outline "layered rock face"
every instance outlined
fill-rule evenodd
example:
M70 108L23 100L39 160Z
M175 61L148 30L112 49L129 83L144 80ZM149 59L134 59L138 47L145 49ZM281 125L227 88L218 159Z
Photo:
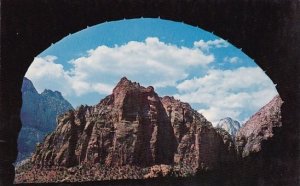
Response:
M226 132L218 132L212 126L203 116L191 108L189 104L180 102L180 101L168 96L161 98L157 95L151 86L146 88L123 77L114 89L112 94L103 99L100 103L94 106L82 106L75 110L67 112L58 118L58 125L55 131L46 137L44 142L38 146L36 151L32 158L33 165L37 167L54 167L58 166L69 167L84 164L99 164L109 167L118 167L126 165L132 165L142 167L148 167L162 164L179 166L180 168L185 167L194 171L212 169L219 167L223 161L231 161L233 157L230 153L235 151L232 148L232 140Z
M43 166L47 165L72 166L82 163L100 163L109 166L120 166L128 164L144 166L161 163L166 164L172 163L176 142L171 123L158 96L154 91L153 87L145 88L124 78L123 77L111 94L102 100L98 105L92 106L82 106L76 110L68 112L58 118L58 125L55 132L46 137L44 143L40 145L32 158L33 162Z
M246 122L242 128L240 128L236 135L235 142L236 140L236 146L239 156L245 157L252 153L260 151L261 147L262 141L267 140L273 136L273 129L282 126L281 119L281 106L283 102L278 94L266 105L263 107Z
M34 151L36 143L41 142L47 133L51 132L55 129L56 125L56 117L61 114L73 108L69 102L63 98L60 92L56 91L46 90L40 94L36 90L34 86L30 80L24 77L22 89L22 98L23 102L22 104L21 113L22 129L19 135L18 144L19 153L18 157L18 161L22 160L30 155Z
M263 141L272 137L274 127L281 127L281 120L280 109L283 101L277 96L248 120L243 127L239 129L234 141L230 133L235 130L226 131L227 127L238 128L238 123L228 117L220 121L219 127L215 128L199 113L191 108L189 104L168 96L159 97L151 86L146 88L123 77L111 94L103 99L96 106L81 106L74 110L69 110L57 118L57 128L45 138L44 142L38 145L30 161L17 168L16 183L33 182L68 182L117 179L141 179L159 177L185 177L198 174L206 175L207 171L217 175L232 176L232 172L238 173L238 169L247 170L251 164L241 164L240 158L261 150Z
M177 144L177 148L176 152L174 156L174 163L181 166L189 172L193 172L205 170L210 169L215 169L220 167L222 163L234 160L234 147L232 139L228 133L224 132L219 132L213 128L212 124L208 121L200 114L196 111L192 109L188 103L184 103L177 100L172 97L164 96L161 100L167 112L171 122L176 139Z
M24 77L22 89L22 100L23 100L21 112L21 118L23 126L27 127L28 126L33 127L42 131L51 131L55 129L56 125L56 119L57 115L61 114L73 108L71 104L66 100L63 97L60 92L56 91L49 90L45 90L40 94L38 93L30 80Z
M222 119L221 119L217 125L216 127L219 128L221 128L227 131L230 135L234 137L236 134L236 133L239 129L241 127L239 122L229 117L227 117Z

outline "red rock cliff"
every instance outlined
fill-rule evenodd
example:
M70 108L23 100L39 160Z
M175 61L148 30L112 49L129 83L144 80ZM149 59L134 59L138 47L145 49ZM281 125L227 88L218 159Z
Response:
M58 118L56 130L45 138L44 142L38 146L36 151L32 158L32 163L38 167L45 167L60 166L69 167L84 164L92 164L99 163L108 166L134 165L143 167L161 164L176 165L190 169L194 172L197 170L218 168L223 161L229 161L228 156L232 150L230 147L232 141L230 137L226 141L223 133L216 131L208 121L188 104L167 96L162 98L157 95L152 87L145 88L137 83L129 81L127 78L122 78L114 89L112 94L103 99L100 103L94 106L82 106L75 110L66 113Z

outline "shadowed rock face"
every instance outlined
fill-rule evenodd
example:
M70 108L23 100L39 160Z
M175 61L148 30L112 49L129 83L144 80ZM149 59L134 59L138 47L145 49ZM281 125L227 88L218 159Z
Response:
M32 163L37 167L45 167L60 166L69 167L84 164L93 164L98 163L108 166L113 166L134 165L144 167L162 164L171 165L178 165L188 167L194 172L206 168L217 168L221 162L225 160L231 150L223 135L215 130L210 123L200 114L191 108L189 104L180 101L168 96L161 98L156 94L151 86L146 88L123 77L114 89L112 94L103 99L100 103L94 106L81 106L74 111L67 112L58 118L58 125L55 131L46 137L44 143L37 146L37 149L32 158Z
M164 96L161 100L167 112L171 122L176 139L177 144L177 148L176 152L174 156L174 163L182 166L186 168L190 172L202 171L204 169L212 169L219 168L222 162L233 161L234 155L234 147L232 139L230 135L225 132L221 133L214 129L211 123L205 119L203 115L192 109L188 103L184 103L177 100L172 97ZM228 156L231 156L231 159L228 159ZM230 141L229 143L226 141Z
M22 160L30 155L34 151L36 143L41 142L47 133L51 132L55 129L56 125L56 117L61 114L73 108L69 102L63 98L60 92L50 90L46 90L39 94L30 80L24 77L22 89L22 93L23 101L21 112L22 129L20 133L18 141L19 149L18 161Z
M73 109L72 105L66 100L63 97L60 92L46 89L40 95L36 90L34 86L30 80L24 77L22 89L22 96L23 100L21 112L21 118L23 126L28 127L33 127L39 130L48 132L54 130L56 126L56 119L57 115L61 114L69 110L69 109Z
M273 128L280 127L282 126L281 119L281 106L283 102L278 94L266 105L263 107L246 122L243 127L240 128L236 135L236 147L239 155L245 157L252 153L257 152L261 150L261 145L262 141L267 140L273 136Z

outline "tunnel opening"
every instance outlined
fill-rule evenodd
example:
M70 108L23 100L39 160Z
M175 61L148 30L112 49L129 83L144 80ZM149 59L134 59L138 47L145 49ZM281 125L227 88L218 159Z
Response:
M243 158L261 150L263 141L273 137L273 128L281 127L280 110L282 102L273 83L254 61L228 42L204 30L181 23L166 20L149 18L141 18L102 23L66 37L35 57L24 78L22 88L23 102L21 112L22 129L19 138L19 152L16 177L17 183L27 182L98 181L109 179L139 179L175 175L179 177L194 176L206 171L235 168L233 164L240 161L236 156ZM154 127L175 142L166 145L163 137L153 134ZM171 153L169 157L151 151L151 145L162 146L156 150L166 154ZM204 145L198 150L186 150L186 144L190 149L202 140ZM137 134L129 132L119 132L128 128L138 130ZM138 145L131 149L135 142L150 146L145 149ZM117 97L124 106L120 108L115 104ZM193 127L206 131L202 134L194 131ZM148 98L144 100L143 96L149 88ZM151 140L161 139L159 143L152 144ZM125 94L126 99L119 98L117 94ZM114 114L102 114L103 109ZM162 128L162 124L172 124L167 128ZM154 90L160 97L150 95ZM107 109L114 106L119 112ZM161 102L163 109L153 102ZM107 170L110 165L114 165L114 170ZM105 173L96 176L97 170ZM129 94L126 89L134 89ZM112 148L120 149L112 153ZM123 174L115 174L116 169ZM221 152L223 148L227 149L226 153ZM221 138L223 146L218 145ZM117 139L116 134L124 137ZM86 173L94 175L94 177L87 176ZM197 136L195 140L190 134ZM130 146L122 146L123 142ZM116 140L121 147L116 146ZM141 135L141 133L153 133ZM120 92L115 93L120 88Z
M1 167L0 181L5 185L12 183L14 173L11 163L15 161L16 155L16 140L20 126L20 118L21 98L20 89L24 75L34 56L49 46L51 42L60 40L63 36L99 22L128 18L141 17L158 17L185 22L214 32L233 43L255 59L277 85L277 89L285 102L282 107L283 125L282 130L271 142L266 144L269 148L257 156L253 156L251 161L244 161L245 165L249 162L255 161L257 166L250 163L248 167L252 167L249 173L258 179L248 179L251 175L241 175L245 185L261 185L265 184L290 185L297 185L297 180L299 160L299 136L298 115L299 107L297 106L299 94L297 92L297 62L299 58L299 31L297 22L300 18L298 1L266 1L262 2L256 1L225 2L219 1L214 2L200 1L183 1L179 2L169 1L134 2L130 1L113 4L107 1L96 2L91 0L87 2L78 2L74 5L67 1L60 3L60 6L56 6L56 1L45 1L41 2L29 1L24 2L14 1L4 1L1 5L3 12L1 21L3 25L1 44L1 93L1 134ZM77 12L75 20L73 12ZM110 9L116 10L111 13ZM10 21L12 17L15 21ZM282 174L286 176L277 176Z

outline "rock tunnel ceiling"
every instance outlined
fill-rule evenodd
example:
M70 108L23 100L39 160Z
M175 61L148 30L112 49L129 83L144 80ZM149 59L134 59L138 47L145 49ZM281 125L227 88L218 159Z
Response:
M1 155L3 160L13 161L16 154L15 149L7 147L14 144L15 138L10 137L15 135L19 124L18 115L21 103L20 90L22 79L32 59L36 55L50 43L58 40L71 31L80 30L80 28L107 20L138 17L162 17L173 20L183 21L192 25L197 25L207 30L214 32L233 43L255 59L277 85L277 89L285 102L282 109L283 115L283 123L289 123L283 126L279 138L275 138L273 142L266 144L266 150L259 155L263 158L267 158L271 149L277 149L272 161L275 164L284 157L287 164L278 166L277 171L290 170L287 175L297 175L296 170L298 155L297 147L298 141L298 128L293 119L296 114L298 100L295 81L299 78L294 76L297 71L298 52L299 30L296 23L299 17L297 2L293 1L280 1L276 3L265 1L264 3L253 1L249 7L250 2L246 1L234 2L221 2L184 1L180 3L171 1L157 2L149 2L139 1L134 3L130 1L124 1L113 5L103 0L97 3L93 1L75 6L69 6L68 2L64 2L60 7L51 9L58 14L49 14L42 11L42 6L55 7L54 3L44 2L40 4L23 4L22 11L28 10L29 17L22 16L17 6L7 6L15 3L6 1L3 5L4 15L2 21L4 25L2 33L6 34L11 33L10 37L2 37L1 43L2 47L1 54L1 90L9 90L5 92L1 91L1 124L2 130L1 135L6 143L1 147L5 153ZM72 17L72 21L66 21L63 27L55 26L61 21ZM295 180L289 176L289 180L280 179L279 183L291 183ZM94 6L89 11L89 16L82 16L88 6ZM76 11L78 7L85 9L74 16L71 12ZM7 24L10 17L16 18L14 23ZM119 11L113 14L107 10L112 8ZM269 175L271 169L266 168L264 174ZM63 17L59 12L66 8ZM29 14L33 8L37 14ZM129 12L124 10L124 7L130 7ZM30 31L24 28L31 24ZM286 135L292 130L295 135ZM2 164L9 170L9 164ZM42 24L33 24L34 20ZM295 97L296 101L292 101L290 97ZM18 51L18 55L14 55L14 51ZM263 162L263 166L270 167ZM257 166L253 170L260 170ZM68 18L64 15L73 15ZM44 33L50 33L46 37ZM22 60L26 63L18 63ZM42 17L44 22L39 21ZM289 49L291 45L295 47ZM289 61L287 66L285 61ZM12 71L16 73L6 73ZM291 144L286 146L281 144ZM291 167L286 170L286 166ZM6 178L11 178L8 174ZM16 83L7 83L8 81Z
M24 77L22 88L22 96L23 102L21 112L22 129L19 135L16 182L60 182L66 178L58 178L48 179L35 172L34 180L30 177L32 173L31 166L41 170L46 167L50 169L57 165L63 168L71 166L78 177L85 178L84 174L78 176L78 166L86 166L90 163L99 164L106 168L98 168L102 174L85 181L115 179L104 171L113 172L110 168L119 169L125 166L133 172L115 176L117 180L121 175L128 179L158 176L149 170L165 162L164 170L176 169L176 176L181 177L187 174L195 174L199 168L197 158L208 169L218 169L217 162L230 161L233 165L237 160L233 157L235 146L241 140L234 137L245 138L246 142L239 147L243 156L261 150L261 141L270 139L273 134L273 128L281 127L280 107L282 103L273 83L254 61L228 42L199 28L176 22L159 19L142 18L109 22L97 25L68 36L45 50L35 58ZM223 147L217 144L218 138L212 133L224 129L223 135L231 140L231 158L208 158L202 154L191 157L193 153L201 153L191 147L201 143L199 151L206 152L212 157L218 157ZM139 143L154 148L158 146L169 151L170 156L162 156L149 149L140 150ZM215 145L209 146L191 138L187 131L204 139L210 133L210 141ZM68 117L74 106L79 122L75 121L80 127L72 130L72 119ZM69 144L68 131L77 131L76 144ZM159 133L163 133L169 144L151 142L160 139ZM193 131L193 126L203 131L206 125L211 128L206 132ZM108 135L102 130L108 130L118 136ZM160 128L169 123L171 128ZM34 147L40 142L39 150ZM87 132L88 128L92 128L92 133ZM64 152L75 155L69 157ZM177 167L182 165L191 169ZM108 96L111 102L106 104ZM186 153L186 147L192 151ZM68 181L80 181L73 178ZM264 111L257 112L265 106ZM50 174L49 170L42 175ZM93 144L95 149L88 147ZM257 134L262 132L262 138ZM118 135L123 136L123 142ZM160 103L164 109L159 108ZM120 148L124 150L111 150ZM72 151L72 146L77 146ZM143 86L148 87L145 91Z

